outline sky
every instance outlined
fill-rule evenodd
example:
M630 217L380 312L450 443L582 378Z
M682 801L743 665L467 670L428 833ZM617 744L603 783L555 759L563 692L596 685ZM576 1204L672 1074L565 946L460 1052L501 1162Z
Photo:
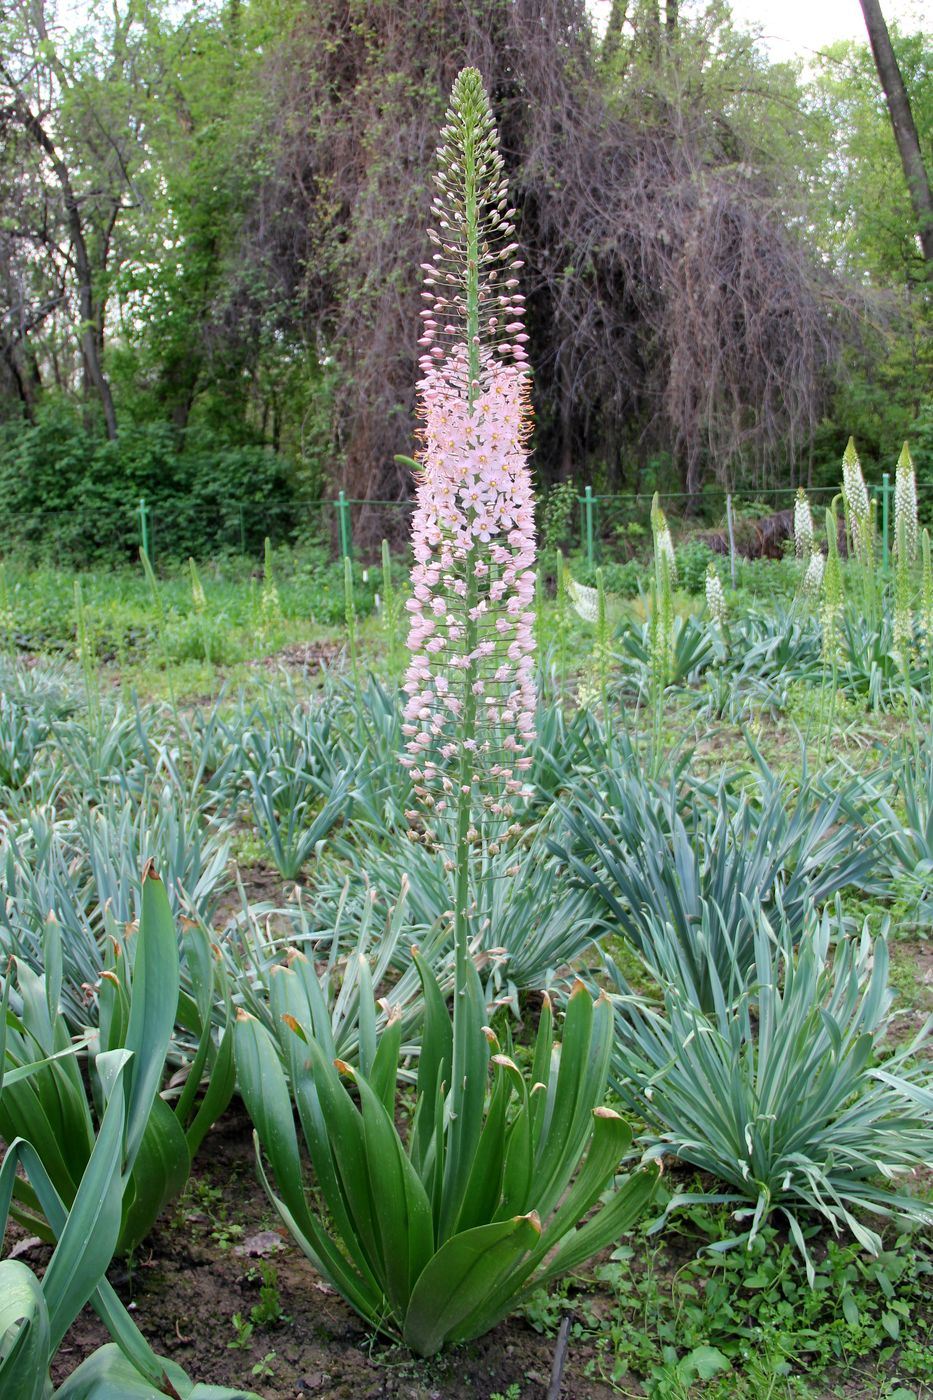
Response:
M778 61L796 56L804 60L822 47L839 39L865 40L866 34L859 0L732 0L733 15L741 25L761 26L764 44L772 58ZM930 28L933 23L933 0L882 0L882 8L887 22L896 21L909 28ZM600 23L608 13L610 0L589 0L590 8Z
M859 0L731 0L735 18L744 24L761 24L766 46L775 60L796 55L806 59L809 53L839 39L865 40L866 32ZM930 0L882 0L883 12L888 23L895 21L906 27L928 25L933 14Z

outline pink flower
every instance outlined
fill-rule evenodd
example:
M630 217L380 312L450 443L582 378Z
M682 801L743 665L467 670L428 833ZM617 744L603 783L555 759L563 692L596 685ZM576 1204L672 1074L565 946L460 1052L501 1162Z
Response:
M501 174L489 176L479 193L479 219L483 226L478 266L469 262L462 206L462 176L453 144L440 161L435 209L437 251L425 265L424 305L420 315L421 376L418 389L421 446L412 537L414 559L409 636L411 658L405 683L407 748L424 767L424 782L439 781L445 792L462 785L461 764L469 754L468 773L516 792L513 770L494 761L504 751L519 754L534 737L535 690L533 681L535 566L534 506L526 451L531 425L523 298L518 290L516 247L509 218L491 214L506 207ZM502 169L497 155L491 155L489 170Z

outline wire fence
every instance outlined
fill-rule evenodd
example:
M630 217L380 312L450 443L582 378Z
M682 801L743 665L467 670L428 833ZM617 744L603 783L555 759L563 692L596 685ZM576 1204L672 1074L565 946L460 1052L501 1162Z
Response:
M761 517L771 520L769 535L779 553L781 541L792 536L792 520L797 488L786 487L751 492L739 497L725 491L705 488L702 498L704 524L696 517L697 497L688 493L668 493L657 497L675 536L689 532L720 541L723 553L746 553L752 535L761 543ZM590 566L608 559L624 559L642 552L651 535L651 508L655 493L630 493L622 495L599 495L587 486L577 500L576 543ZM893 486L888 472L883 474L882 482L868 487L876 504L883 565L888 567L893 523ZM839 494L839 486L807 487L807 497L817 514ZM568 531L558 542L565 546L575 543Z
M275 545L318 545L333 559L348 557L364 564L376 561L384 538L397 551L409 540L414 501L358 500L341 492L333 499L304 500L292 498L212 502L176 500L169 505L156 505L143 499L131 504L107 503L96 509L42 511L18 521L16 535L0 542L0 554L32 549L48 557L77 560L122 554L131 559L143 547L152 562L209 557L226 552L259 557L266 537ZM642 554L651 537L650 516L653 493L598 494L589 486L576 496L573 511L566 513L557 529L547 527L548 496L540 502L539 517L550 543L580 554L591 566L607 560L622 560ZM740 498L706 486L701 497L702 517L697 515L697 495L666 493L658 498L676 535L697 533L721 536L724 553L744 552L750 518L792 512L797 488L788 487L749 493ZM887 472L871 490L878 503L878 525L884 563L888 562L893 524L893 487ZM838 486L808 488L808 496L817 512L838 493ZM89 536L85 521L91 516L96 526Z

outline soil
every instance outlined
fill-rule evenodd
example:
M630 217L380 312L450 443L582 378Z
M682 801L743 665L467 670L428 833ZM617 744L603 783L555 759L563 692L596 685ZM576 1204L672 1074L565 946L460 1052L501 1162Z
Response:
M248 663L251 667L264 669L271 672L275 672L284 667L307 671L312 671L332 666L340 657L345 648L340 642L321 642L313 644L296 643L288 645L276 652L257 661Z
M517 1383L522 1400L545 1400L550 1384L556 1339L538 1334L522 1319L510 1319L478 1341L426 1362L414 1359L404 1348L388 1348L320 1278L281 1227L254 1173L250 1124L238 1106L209 1134L196 1161L188 1191L174 1213L159 1223L129 1271L116 1260L108 1276L156 1352L177 1361L195 1381L248 1389L269 1400L368 1400L390 1395L412 1400L486 1400ZM595 1354L585 1343L571 1340L563 1375L560 1400L608 1400L619 1393L585 1373ZM59 1384L85 1356L110 1338L88 1307L66 1335L53 1369L53 1380ZM282 1315L280 1322L256 1326L244 1345L231 1345L238 1337L232 1314L248 1319L260 1296L259 1262L274 1271ZM38 1244L21 1255L32 1268L44 1267L48 1250ZM626 1388L635 1396L643 1392L634 1379Z

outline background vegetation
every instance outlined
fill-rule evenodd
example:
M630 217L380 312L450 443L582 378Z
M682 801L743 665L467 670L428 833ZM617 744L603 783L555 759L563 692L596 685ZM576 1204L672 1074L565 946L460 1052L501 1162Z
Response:
M470 4L352 0L236 0L204 6L139 3L79 6L64 23L52 0L12 0L0 17L0 524L6 540L41 541L56 510L56 547L112 555L140 495L163 517L184 515L172 552L207 555L244 532L250 549L322 494L396 500L409 494L408 476L392 454L411 451L418 283L435 135L453 73L473 61L486 73L503 139L526 265L540 483L590 482L599 490L685 490L696 497L709 480L750 490L835 479L841 444L854 431L868 468L890 461L909 434L922 482L933 466L929 268L869 45L834 45L810 68L772 61L720 3L614 5L605 35L595 35L583 0L475 0ZM933 117L930 35L891 31L928 171ZM241 503L262 507L241 523Z

